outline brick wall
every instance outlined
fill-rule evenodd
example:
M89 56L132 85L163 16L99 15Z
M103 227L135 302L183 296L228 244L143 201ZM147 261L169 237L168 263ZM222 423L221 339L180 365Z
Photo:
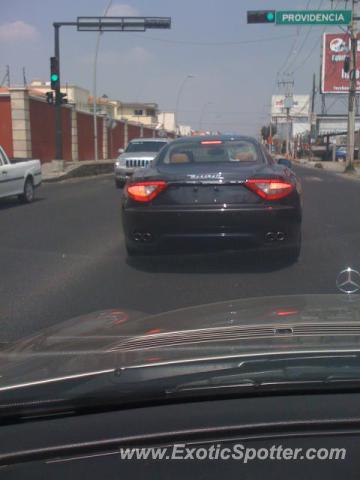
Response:
M94 130L93 125L93 115L82 112L77 112L77 119L78 141L78 154L79 160L94 160L94 139L93 134ZM103 143L102 126L103 118L98 116L97 120L98 154L98 159L103 159Z
M118 148L124 148L124 134L125 126L124 122L116 121L116 127L112 129L108 129L108 150L109 154L108 155L110 159L117 158L118 154Z
M141 137L141 127L136 125L128 124L128 141L132 140L132 139Z
M143 132L144 139L145 138L152 138L153 136L153 130L152 128L148 128L144 127Z
M13 157L13 143L12 128L11 107L10 96L8 95L0 96L0 144L4 149L8 156L11 158Z
M29 90L18 87L10 88L10 94L4 93L0 94L0 143L6 151L9 157L13 157L15 151L17 156L26 158L30 156L40 159L42 163L52 161L55 157L55 106L46 103L44 99L29 95ZM93 115L83 112L75 112L70 105L63 105L62 110L63 152L63 158L68 161L77 160L94 160ZM126 125L125 121L117 121L114 129L104 128L105 117L99 116L97 120L98 136L98 158L103 160L105 153L111 159L117 158L119 148L124 148L126 138L130 141L138 137L150 138L154 137L154 128L145 127L131 123ZM156 137L158 133L155 129Z
M55 107L41 100L30 98L29 108L30 112L31 137L32 147L32 157L40 159L43 163L55 159ZM66 160L71 160L71 112L69 108L63 107L62 112L63 142L63 158Z

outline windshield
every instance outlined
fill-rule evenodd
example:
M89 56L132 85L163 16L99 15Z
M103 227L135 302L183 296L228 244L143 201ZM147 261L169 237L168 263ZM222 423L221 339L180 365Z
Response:
M89 396L91 387L105 394L103 373L131 405L140 399L147 380L166 404L168 390L180 394L213 384L245 383L261 390L269 380L279 394L290 381L313 382L322 390L333 366L337 378L360 383L359 362L346 363L350 354L358 357L360 349L360 18L360 2L353 0L271 0L182 1L146 0L46 1L2 0L0 28L0 393L19 406L33 386L46 389L46 397L67 400L67 394ZM211 371L236 368L247 365L226 378ZM87 384L87 393L75 386Z
M130 142L126 150L127 153L138 152L158 152L163 148L165 144L164 142L148 141L144 142L138 141L134 142Z
M177 164L202 163L249 162L257 162L259 159L255 144L249 141L233 141L227 142L212 140L214 141L186 142L182 142L169 147L159 160L166 164Z

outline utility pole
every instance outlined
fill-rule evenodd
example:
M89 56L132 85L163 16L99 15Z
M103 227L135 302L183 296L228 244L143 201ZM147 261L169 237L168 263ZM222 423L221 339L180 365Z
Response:
M285 87L285 98L284 105L286 113L286 154L289 155L290 151L290 139L291 121L290 110L293 104L293 94L294 80L290 80L282 81L278 82L278 86Z
M308 141L309 161L311 157L311 149L312 141L316 136L315 129L316 131L316 126L314 114L315 110L316 87L316 75L317 74L313 73L313 77L312 92L311 101L310 122L310 132L308 137Z
M23 78L23 86L26 87L27 87L26 71L25 67L24 66L22 70Z
M10 88L11 84L10 77L10 67L8 64L6 67L7 83L8 88Z
M97 37L95 51L93 69L93 120L94 142L94 158L96 162L98 159L98 146L97 123L97 63L99 50L102 31L99 31ZM112 0L109 0L102 17L106 17L112 3Z
M352 0L352 21L350 27L350 36L351 40L350 53L350 82L348 100L348 111L347 134L347 147L346 166L345 171L350 172L354 170L353 161L354 163L355 133L355 107L356 89L357 81L356 76L357 36L357 24L355 6L358 0Z

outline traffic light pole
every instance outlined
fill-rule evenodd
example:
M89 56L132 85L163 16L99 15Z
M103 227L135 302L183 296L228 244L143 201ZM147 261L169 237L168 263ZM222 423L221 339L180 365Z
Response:
M55 91L55 160L62 160L63 158L62 131L62 115L61 111L60 78L60 53L59 36L60 24L54 24L54 55L57 59L59 76L58 85Z
M62 140L62 123L61 106L64 101L63 98L67 96L61 93L60 68L60 52L59 35L61 26L76 26L78 31L87 31L103 33L104 32L142 32L148 29L167 29L171 28L171 17L107 17L78 17L76 22L54 22L54 54L58 67L57 84L54 89L55 93L55 142L56 146L55 155L55 159L62 160L63 155ZM97 132L96 125L94 125L94 139L97 144ZM97 152L96 146L94 151Z

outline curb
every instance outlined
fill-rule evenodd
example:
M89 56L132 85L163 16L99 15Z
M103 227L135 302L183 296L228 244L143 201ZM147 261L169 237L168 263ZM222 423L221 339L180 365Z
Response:
M342 178L350 180L360 180L360 172L356 172L355 174L349 174L343 171L338 171L330 169L326 169L321 162L317 162L316 164L310 165L306 162L301 162L294 160L293 162L298 166L303 167L317 171L321 170L320 171L329 173L340 176ZM317 165L322 165L320 166L322 167L318 166Z
M102 162L90 163L76 165L71 167L68 171L50 177L43 177L43 183L53 183L75 178L90 177L94 177L103 175L107 175L114 172L114 161L104 162L103 160Z

